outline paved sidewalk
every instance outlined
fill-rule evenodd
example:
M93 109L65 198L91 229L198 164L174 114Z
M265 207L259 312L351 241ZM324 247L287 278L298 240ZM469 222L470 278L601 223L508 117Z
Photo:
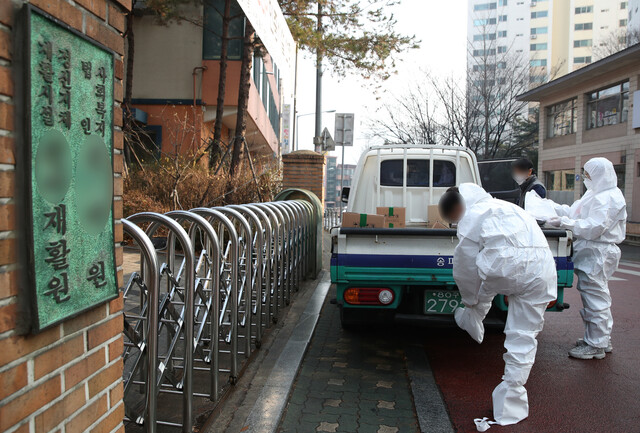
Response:
M336 297L334 287L328 295L314 335L302 365L280 426L280 432L414 433L419 430L404 358L403 339L394 336L394 329L359 329L351 333L340 328L339 308L328 301Z

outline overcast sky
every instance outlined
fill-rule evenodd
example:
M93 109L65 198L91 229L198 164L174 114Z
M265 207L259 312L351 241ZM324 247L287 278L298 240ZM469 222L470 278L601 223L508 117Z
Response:
M340 78L325 71L323 83L323 110L333 110L355 114L355 147L345 149L345 159L347 163L355 163L362 152L369 144L366 131L368 121L379 116L376 112L385 101L390 99L394 94L404 94L410 90L410 85L420 79L423 70L428 70L433 74L439 76L455 75L463 77L466 66L466 34L467 0L402 0L393 10L398 22L398 30L406 34L414 34L421 42L421 48L402 53L397 61L398 73L382 83L382 89L375 96L370 88L361 86L362 78L356 75ZM300 55L298 69L298 114L314 113L315 108L315 61L308 55ZM314 115L299 116L299 149L313 149L312 139L314 134ZM323 127L327 127L333 136L334 128L334 113L323 114ZM341 149L337 148L333 155L337 155L339 163Z

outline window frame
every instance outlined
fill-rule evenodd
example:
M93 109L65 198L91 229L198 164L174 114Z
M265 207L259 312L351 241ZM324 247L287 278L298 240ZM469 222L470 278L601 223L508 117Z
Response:
M433 159L433 176L428 172L431 168L431 160L427 158L415 158L407 159L407 171L409 171L410 165L417 163L426 165L426 176L427 184L410 183L407 174L404 170L404 159L394 158L392 159L385 159L380 162L379 185L382 187L389 187L402 188L405 183L407 188L432 188L431 181L433 182L435 188L447 188L456 185L456 179L457 175L455 162L442 159ZM401 182L396 181L392 184L386 179L383 180L383 166L389 163L399 164ZM435 185L436 181L435 173L441 171L446 164L452 172L453 176L453 180L444 185ZM441 168L438 170L437 166Z
M630 100L629 99L630 94L629 87L629 80L625 80L608 86L606 86L585 94L586 103L585 122L586 122L585 129L588 130L625 123L628 121ZM616 95L620 98L616 113L614 114L616 118L614 123L604 123L604 116L602 120L597 119L598 108L598 104ZM595 122L591 124L592 110L592 106L596 107L593 110L596 114ZM612 89L619 88L618 93L609 93ZM602 95L601 92L607 92ZM613 116L607 116L610 118ZM603 124L597 124L601 122Z
M578 118L577 117L577 96L554 104L550 106L545 107L546 127L546 138L551 139L557 137L575 134L577 131ZM562 114L566 113L570 111L570 119L569 132L563 133L562 132L565 128L562 127L556 128L557 123L554 121ZM567 107L567 103L572 105ZM560 133L555 132L559 129ZM564 107L561 109L558 107Z

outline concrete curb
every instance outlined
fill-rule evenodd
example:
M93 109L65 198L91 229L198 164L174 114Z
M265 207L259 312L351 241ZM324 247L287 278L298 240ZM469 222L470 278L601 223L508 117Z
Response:
M438 433L454 433L454 429L441 394L429 365L424 349L420 346L412 346L405 346L405 354L407 358L407 366L409 378L421 432Z
M242 431L247 432L262 433L275 432L278 427L291 391L293 384L318 321L319 316L331 283L329 273L325 272L298 321L285 346L281 352L275 365L269 374L269 378L263 387L257 400L246 419Z

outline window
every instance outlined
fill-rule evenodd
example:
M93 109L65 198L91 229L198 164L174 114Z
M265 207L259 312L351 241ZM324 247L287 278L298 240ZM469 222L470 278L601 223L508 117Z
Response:
M488 18L486 19L475 19L474 22L474 26L480 26L491 25L495 25L496 23L496 18Z
M535 28L531 28L531 33L532 35L547 34L548 32L548 28L546 27L539 27Z
M587 95L587 129L591 129L609 125L613 125L627 121L629 102L629 81L620 84L593 92Z
M407 187L429 187L429 177L430 161L426 159L408 159L407 166L406 183ZM399 187L403 186L403 159L383 160L380 166L380 182L381 186L394 186ZM455 186L456 168L455 163L449 161L433 160L433 187L448 187Z
M548 11L537 11L535 12L531 12L531 19L541 18L549 16L548 15Z
M572 134L576 132L577 122L577 111L576 107L577 103L577 98L573 98L573 99L559 103L547 108L546 124L547 128L547 137L550 138L557 136Z
M496 54L496 50L494 49L486 49L488 50L480 49L476 49L478 50L473 50L473 56L478 57L476 56L494 55Z
M588 47L592 46L592 40L590 39L586 39L584 40L575 40L574 43L574 48L583 47Z
M501 15L498 17L498 21L501 22L506 22L507 20L507 15Z
M233 60L241 60L243 43L242 38L244 35L244 17L241 9L237 2L232 2L231 15L237 17L230 20L229 28L229 36L231 39L228 43L228 59ZM204 4L204 29L220 29L222 26L222 17L218 10L224 10L224 0L212 0ZM203 59L210 60L220 59L222 43L219 35L211 31L203 31Z
M506 37L507 37L507 31L505 30L501 31L498 31L498 36L499 38Z
M503 62L498 62L497 64L497 68L500 69L506 69L507 64L505 63L507 62L501 61Z
M582 7L576 7L575 10L575 14L592 13L593 11L593 6L584 6Z
M546 76L544 75L530 75L529 79L530 83L544 83L546 80Z
M628 2L626 1L624 1L620 3L620 9L627 9Z
M496 9L497 6L495 2L491 2L493 3L488 3L478 4L474 5L474 11L492 10Z
M488 71L494 71L495 69L495 64L480 64L478 65L473 65L473 71L475 72L487 70Z
M499 0L499 6L507 6L508 4L508 0Z
M592 57L590 56L587 56L583 57L575 57L574 60L574 64L587 64L592 62Z
M482 34L474 35L474 41L490 40L494 40L496 39L496 35L495 33L491 33L489 34Z
M498 49L498 53L503 54L501 53L506 53L507 51L507 47L505 46L499 46Z
M619 22L619 26L622 27L626 27L628 22L628 20L626 19L621 19Z
M530 61L530 66L533 67L538 67L547 66L547 59L535 59Z
M593 23L579 23L575 24L574 28L576 31L581 30L592 30L593 28Z
M530 49L531 51L535 51L546 50L547 48L547 43L539 43L537 44L532 44L530 45Z
M546 188L550 191L569 191L573 192L575 184L575 170L570 169L568 170L561 170L549 171L545 172L545 184Z

